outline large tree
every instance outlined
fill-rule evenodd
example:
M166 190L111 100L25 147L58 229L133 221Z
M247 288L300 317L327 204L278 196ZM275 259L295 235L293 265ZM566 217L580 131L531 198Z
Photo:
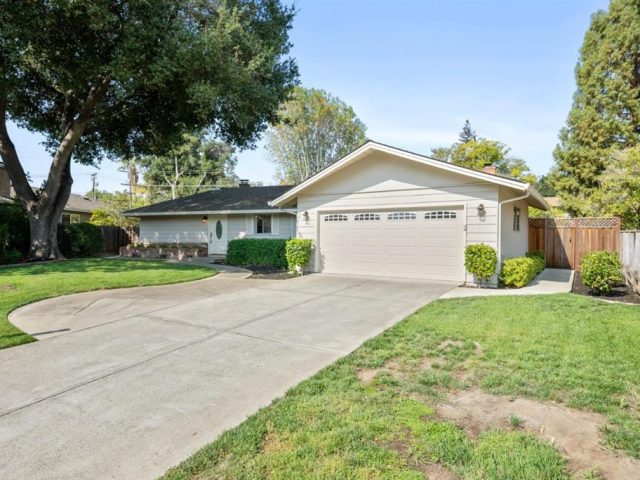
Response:
M626 150L613 152L606 168L599 177L599 187L592 196L593 207L599 214L617 216L621 218L623 228L636 230L640 228L640 145Z
M485 166L494 165L498 174L504 175L530 183L534 183L537 179L524 160L510 155L510 148L500 142L482 138L478 138L462 143L455 143L449 147L440 147L432 149L432 157L460 166L476 170L483 170Z
M458 143L463 144L461 143L466 143L473 140L477 140L476 132L471 127L470 120L466 119L462 129L459 135Z
M352 108L339 99L322 90L296 87L287 101L283 103L279 113L279 122L270 128L267 135L267 148L272 160L276 164L279 180L284 183L299 183L328 166L364 142L366 127L356 115Z
M553 177L553 183L563 201L563 206L572 214L583 215L592 213L592 196L598 187L599 178L610 160L612 151L628 148L640 143L640 11L637 0L612 0L607 11L599 11L593 15L590 26L585 36L576 70L577 89L574 95L573 106L568 116L567 123L560 133L560 142L554 152L557 168Z
M288 34L294 14L293 9L282 5L279 0L36 0L26 1L0 0L0 152L18 197L30 218L32 259L61 258L56 236L57 223L72 187L71 159L84 164L95 164L103 157L119 158L166 151L179 139L182 133L208 127L222 140L239 147L251 146L266 124L276 120L275 112L297 79L295 62L287 56L290 48ZM6 125L9 120L26 129L43 134L51 156L48 176L41 189L32 189Z
M145 183L143 187L146 191L151 201L160 201L197 193L204 188L236 182L237 178L234 171L237 162L233 147L225 143L209 139L201 135L184 134L179 144L159 155L146 155L133 159L143 175Z

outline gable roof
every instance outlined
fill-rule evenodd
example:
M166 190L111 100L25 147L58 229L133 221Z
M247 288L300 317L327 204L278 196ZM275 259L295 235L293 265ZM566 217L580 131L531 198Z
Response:
M104 204L98 200L94 200L85 196L71 193L69 197L68 201L64 208L64 212L76 212L91 213L99 208L104 208Z
M269 201L285 193L293 186L249 186L245 187L225 187L188 196L162 202L126 211L123 215L132 217L143 216L166 215L204 214L215 213L237 213L278 210L278 208L269 205Z
M327 177L353 163L372 152L377 151L397 156L412 161L462 175L467 177L510 188L529 194L535 202L537 208L549 209L543 198L532 185L509 177L491 174L456 165L426 156L373 141L368 139L364 144L357 148L347 155L296 186L290 189L269 203L274 206L280 206L291 200L310 186Z

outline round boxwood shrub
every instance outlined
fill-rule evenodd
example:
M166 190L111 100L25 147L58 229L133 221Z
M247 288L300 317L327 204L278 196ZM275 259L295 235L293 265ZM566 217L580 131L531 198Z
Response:
M597 294L608 294L615 285L619 284L623 281L621 264L616 254L608 251L595 251L588 254L582 259L581 268L582 281L591 291Z
M309 261L311 257L312 247L312 240L308 239L301 239L295 238L287 241L286 246L286 257L288 265L290 271L295 271L302 274L303 268Z
M497 258L496 250L490 246L485 244L477 244L473 245L468 245L465 249L465 267L469 273L473 274L478 279L480 283L489 279L496 274Z

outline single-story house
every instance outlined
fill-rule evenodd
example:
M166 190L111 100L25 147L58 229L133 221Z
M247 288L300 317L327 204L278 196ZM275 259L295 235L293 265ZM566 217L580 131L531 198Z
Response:
M89 221L94 211L99 208L104 208L104 204L98 201L82 195L71 193L61 216L60 223L80 223ZM16 202L16 198L14 190L5 167L1 162L0 164L0 203L10 204ZM38 187L31 187L36 191Z
M210 255L224 255L229 240L242 237L273 238L301 237L314 240L314 255L309 269L314 272L409 277L472 283L464 268L464 249L466 245L484 243L494 247L502 259L526 254L528 246L528 206L548 210L543 197L529 184L493 173L468 169L372 141L368 142L299 185L255 187L246 183L234 188L223 188L128 211L125 215L140 217L140 241L148 243L207 243Z

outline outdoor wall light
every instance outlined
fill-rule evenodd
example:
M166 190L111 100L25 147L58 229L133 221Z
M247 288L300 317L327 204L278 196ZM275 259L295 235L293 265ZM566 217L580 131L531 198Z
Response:
M208 223L208 217L206 216L202 216L201 219L201 223L205 224Z
M477 208L478 215L481 221L484 221L486 216L486 210L484 204L480 204Z
M304 211L303 214L303 218L305 221L309 221L309 215L308 211Z

